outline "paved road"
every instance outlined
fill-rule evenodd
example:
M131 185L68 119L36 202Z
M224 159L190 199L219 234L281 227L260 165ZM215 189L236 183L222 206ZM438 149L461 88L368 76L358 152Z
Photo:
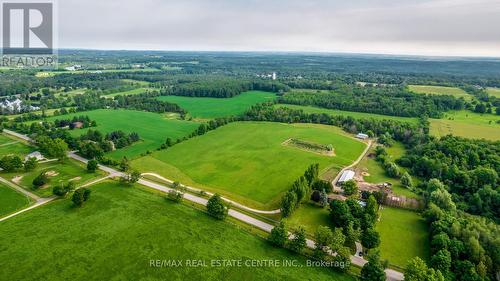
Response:
M268 232L272 230L274 226L235 210L229 209L228 215L236 219ZM138 183L156 190L167 193L173 189L160 184L149 181L143 179L139 179ZM403 274L391 269L386 269L387 280L392 281L400 281L404 279ZM187 193L184 194L184 199L204 206L207 204L207 199L203 198ZM109 173L108 177L120 176L121 177L125 175L125 174L109 167L103 165L99 165L99 169ZM361 257L351 256L351 262L356 265L362 267L367 261ZM72 152L67 154L69 157L87 164L88 160ZM371 140L368 146L358 160L349 167L351 167L357 164L366 153L371 145ZM315 248L315 242L307 238L306 243L309 248ZM30 141L30 137L24 136L26 141ZM11 134L10 132L20 135L11 131L7 134ZM29 209L22 210L22 212L29 210Z
M221 197L223 200L238 208L248 211L260 214L278 214L281 212L280 209L268 211L255 209L246 206L232 200L228 199L224 197ZM142 176L152 176L160 179L173 185L173 181L157 174L153 173L143 173ZM185 185L181 185L190 191L196 193L200 193L201 191L202 190L189 186ZM206 192L207 195L212 196L213 194L214 193L208 192Z
M7 129L3 129L3 132L7 134L11 135L24 140L30 142L32 142L32 139L29 137L25 135L21 134L18 133Z

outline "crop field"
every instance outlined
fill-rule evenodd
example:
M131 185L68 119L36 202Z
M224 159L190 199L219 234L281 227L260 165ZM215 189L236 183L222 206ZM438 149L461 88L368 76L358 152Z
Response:
M246 204L261 207L276 207L281 193L287 190L296 179L301 175L310 164L319 163L321 170L326 171L329 167L338 168L352 163L361 153L366 145L348 136L339 128L328 126L309 124L291 124L256 122L235 122L209 132L202 136L194 138L176 145L166 150L155 152L151 155L134 161L131 165L144 172L154 172L168 178L180 181L182 183L202 187L206 189L228 195ZM284 141L291 138L296 138L325 145L331 144L335 150L335 156L324 156L297 148L281 145Z
M419 122L417 118L391 116L376 114L360 112L345 111L339 110L329 109L310 106L306 106L283 104L278 104L273 106L277 108L288 108L298 110L302 110L306 113L311 114L320 114L324 113L333 116L349 116L355 118L361 118L368 119L372 118L377 120L381 120L385 119L406 122L415 124Z
M500 98L500 88L487 88L486 91L489 95L496 96L494 97Z
M234 116L242 114L253 105L264 102L273 100L275 98L275 94L267 92L255 91L250 91L231 98L217 98L195 97L173 96L162 96L157 99L177 104L187 111L194 118L208 119L227 116Z
M462 97L467 100L468 99L472 99L473 97L463 90L459 88L453 87L436 86L418 85L409 85L408 87L410 91L419 94L445 95L450 95L454 96L458 98Z
M496 122L500 120L500 115L488 114L479 114L464 110L462 111L454 111L446 112L444 118L440 119L429 119L431 124L430 132L431 134L439 137L451 134L462 137L480 139L482 138L495 141L500 139L500 124Z
M400 267L405 267L408 261L417 256L425 260L429 260L429 239L428 228L426 222L418 213L411 211L402 209L386 207L384 206L380 213L380 221L377 222L376 229L379 233L381 238L380 250L382 259L388 259L390 263Z
M13 212L28 206L31 202L29 198L22 194L8 187L2 183L0 183L0 217L7 215Z
M0 172L0 176L15 183L29 191L30 191L42 197L48 197L52 195L52 190L54 186L67 184L69 181L73 181L78 186L98 177L102 172L88 173L85 166L71 159L67 159L62 163L57 161L39 164L35 170L28 172L23 171L6 173L4 172ZM35 178L42 173L46 173L49 179L49 183L42 187L37 189L35 189L32 183Z
M90 129L96 129L104 133L120 130L128 133L137 132L142 140L130 146L116 150L107 154L108 157L119 160L124 157L131 159L138 157L147 150L152 151L156 150L169 137L174 140L181 138L190 134L198 127L198 123L188 121L167 119L161 114L147 112L128 110L113 110L102 109L92 111L82 112L49 118L48 120L63 119L68 119L74 116L87 115L92 119L96 121L98 126ZM80 135L85 133L88 129L71 130L72 135Z
M90 199L80 208L74 208L69 199L60 200L0 223L2 230L0 234L0 258L2 265L0 280L187 280L290 280L294 281L313 280L355 280L351 276L337 273L327 267L306 267L306 258L283 249L272 247L268 242L226 222L218 221L199 211L184 205L167 202L161 197L136 187L124 187L112 182L104 182L91 188L92 192ZM262 260L296 260L298 267L276 266L251 267L247 266L213 266L211 260L229 260ZM150 265L150 260L169 260L183 260L183 266L172 266L154 267ZM186 266L186 260L195 260L206 263L206 267L198 267Z

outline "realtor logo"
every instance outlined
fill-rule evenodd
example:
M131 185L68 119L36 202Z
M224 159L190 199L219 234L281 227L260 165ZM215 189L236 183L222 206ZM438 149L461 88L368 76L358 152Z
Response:
M27 3L15 2L2 2L2 36L3 42L2 46L4 55L49 55L54 54L54 4L50 1L32 2Z

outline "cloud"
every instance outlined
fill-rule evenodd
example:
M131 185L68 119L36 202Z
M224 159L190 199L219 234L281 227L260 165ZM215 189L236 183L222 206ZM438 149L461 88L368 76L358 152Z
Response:
M347 1L307 0L185 0L181 1L165 0L123 0L119 1L101 0L59 0L59 40L61 47L105 49L211 50L247 50L357 52L444 55L475 55L500 56L500 3L496 0L367 0Z

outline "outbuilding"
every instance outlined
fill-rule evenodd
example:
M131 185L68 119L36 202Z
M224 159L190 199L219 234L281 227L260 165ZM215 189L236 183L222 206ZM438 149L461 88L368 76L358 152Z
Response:
M366 134L362 133L358 133L356 136L356 138L364 140L368 138L369 136Z
M355 174L355 172L351 170L345 170L341 175L338 181L337 180L337 184L341 184L348 181L353 179Z

